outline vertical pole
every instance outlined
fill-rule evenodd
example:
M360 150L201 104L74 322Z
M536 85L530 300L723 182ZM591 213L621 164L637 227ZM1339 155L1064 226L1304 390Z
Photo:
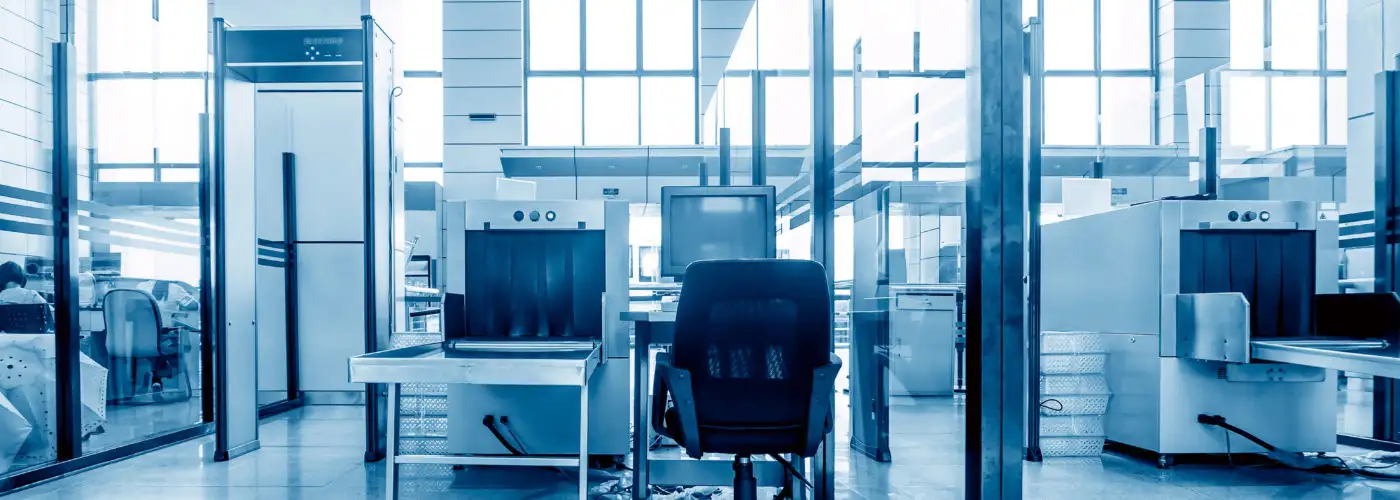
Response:
M1102 159L1097 159L1092 162L1092 178L1097 179L1104 179L1104 163Z
M825 267L827 285L834 295L835 244L834 239L834 175L836 146L834 136L834 61L833 24L835 0L811 0L810 30L812 47L810 51L811 89L812 157L811 188L812 258ZM836 445L834 432L826 432L813 462L813 500L835 500ZM833 394L831 412L835 412ZM829 325L833 318L827 318Z
M648 412L651 401L650 357L651 321L635 322L635 338L632 352L633 362L633 395L632 418L637 430L632 435L633 472L632 500L642 500L648 498L650 493L648 452L650 423Z
M223 189L226 116L225 100L227 72L226 59L226 24L222 18L216 18L213 22L212 130L210 162L204 179L202 208L206 233L204 242L207 256L204 280L201 284L202 294L203 325L205 330L210 330L209 343L204 347L214 354L225 350L222 324L224 320L223 297L219 291L222 286L225 256L223 238L218 236L224 223ZM230 448L228 402L228 392L225 361L221 355L210 356L211 365L204 368L214 374L214 420L216 428L216 455L226 455Z
M972 0L971 66L968 75L968 132L970 160L967 169L968 315L968 375L965 471L967 498L1012 499L1021 498L1021 460L1025 421L1024 417L1025 307L1023 278L1025 249L1024 146L1024 47L1021 0Z
M73 44L69 42L52 43L53 61L53 102L52 217L54 225L53 259L55 321L54 328L56 355L57 398L56 405L57 458L62 461L75 458L82 454L81 411L79 365L80 344L79 339L80 322L78 314L79 224L76 207L78 201L77 148L77 74Z
M1025 458L1030 461L1040 462L1043 457L1040 445L1039 427L1040 409L1039 360L1041 348L1040 326L1041 276L1041 233L1040 220L1043 134L1044 38L1043 26L1039 18L1034 17L1029 20L1028 35L1029 86L1028 90L1029 110L1027 150L1027 190L1026 201L1028 216L1027 243L1028 247L1027 336L1026 391L1028 395L1026 403L1026 445ZM1102 177L1102 161L1096 161L1096 173Z
M766 185L766 78L761 71L756 70L752 71L751 85L752 96L751 117L752 132L751 185L756 186Z
M389 412L388 420L385 458L386 500L396 500L398 492L398 465L396 461L399 405L399 384L391 383L387 385L387 404Z
M1219 174L1219 148L1218 131L1214 126L1202 128L1200 132L1200 140L1198 152L1201 171L1198 180L1198 193L1206 199L1217 199L1219 186L1218 182Z
M377 242L380 238L376 228L376 157L378 153L375 148L376 128L376 101L380 90L376 86L376 53L377 25L370 15L361 18L364 53L363 58L362 106L363 110L363 155L362 176L364 255L364 273L365 285L363 301L365 328L363 341L365 353L377 352L378 342L378 308L376 294L380 293L377 266ZM383 388L378 384L366 384L365 406L366 414L366 440L365 461L376 461L385 456L383 436L380 431L384 417L381 413L379 392Z
M200 220L200 254L201 258L200 273L200 320L202 325L215 325L213 309L215 297L213 290L213 251L215 223L213 219L211 191L213 186L212 173L213 164L212 155L213 130L211 106L206 103L206 112L199 115L200 151L200 176L198 197ZM216 383L214 327L201 327L199 334L201 342L200 358L202 363L201 385L204 396L201 400L203 421L207 423L216 422L216 403L220 397L218 393L220 386ZM212 85L219 85L219 80L211 78ZM222 59L215 57L216 65Z
M731 179L732 149L731 145L730 130L727 126L719 129L719 186L730 186Z
M1400 71L1382 71L1376 75L1375 92L1375 145L1374 160L1375 178L1374 291L1383 293L1400 291L1397 285L1397 272L1400 268L1400 242L1392 242L1400 225L1397 221L1397 205L1400 200L1400 191L1397 187L1396 165L1400 157L1400 147L1395 134L1400 133L1400 116L1397 116L1396 99L1400 94ZM1395 379L1376 377L1374 382L1373 437L1380 440L1393 441L1400 439L1400 423L1395 419L1400 413L1400 386Z
M286 152L282 154L284 239L285 259L284 274L285 290L284 297L287 370L287 399L293 401L300 399L299 381L298 328L298 286L295 241L297 237L295 153Z
M588 435L589 423L589 389L586 377L583 377L579 387L580 413L579 432L580 430L579 448L578 479L579 499L589 498L588 489L589 454L588 447L589 439ZM644 433L650 427L645 427L639 422L638 428ZM636 404L644 404L648 401L640 400Z
M709 186L709 179L708 164L704 160L699 163L699 184L697 185L704 186Z

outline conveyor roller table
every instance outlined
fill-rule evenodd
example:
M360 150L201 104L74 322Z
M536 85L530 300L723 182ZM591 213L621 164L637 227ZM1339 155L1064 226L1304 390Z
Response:
M587 498L589 380L601 361L600 346L593 342L525 341L484 341L460 343L450 350L439 344L428 344L384 351L352 357L349 361L351 383L387 384L388 388L386 499L397 499L397 465L402 464L496 465L520 466L577 467L579 476L579 498ZM399 385L405 383L432 383L486 385L572 386L580 388L580 440L578 456L544 457L536 456L454 455L400 455L397 451L399 404Z
M1366 374L1390 378L1400 378L1400 345L1377 340L1319 339L1269 339L1251 341L1251 357L1255 360L1285 363Z

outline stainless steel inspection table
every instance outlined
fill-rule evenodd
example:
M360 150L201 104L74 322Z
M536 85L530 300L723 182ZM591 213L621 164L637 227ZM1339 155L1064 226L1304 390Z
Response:
M674 486L729 486L733 484L734 471L729 460L698 460L687 458L652 458L648 455L650 447L651 369L650 351L653 346L672 344L674 337L675 312L658 311L630 311L622 313L622 319L636 324L632 358L634 379L632 400L633 420L632 445L634 477L631 496L635 499L649 498L651 485ZM754 474L759 487L782 487L787 479L786 473L777 461L753 460ZM791 460L795 466L801 467L803 461ZM803 493L800 488L793 492L800 498Z
M1400 345L1378 340L1314 339L1272 339L1268 340L1255 340L1250 343L1252 359L1338 370L1391 378L1400 378Z
M587 498L588 482L588 384L600 361L600 346L591 342L527 341L483 341L457 344L450 350L437 343L384 351L352 357L349 361L350 382L386 384L388 388L388 413L386 486L388 500L397 498L397 465L402 464L488 465L564 467L577 467L579 476L579 498ZM580 388L580 439L578 456L414 455L399 455L397 444L399 405L399 385L406 383L533 386L574 386Z

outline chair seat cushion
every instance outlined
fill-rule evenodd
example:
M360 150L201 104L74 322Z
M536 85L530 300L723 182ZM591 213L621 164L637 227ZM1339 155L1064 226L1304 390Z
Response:
M710 427L702 426L700 437L701 452L706 453L757 455L780 454L800 454L804 452L805 430L799 426L773 427L752 427L741 429ZM684 433L687 429L682 428L680 414L676 408L669 408L664 415L666 427L673 432L664 433L679 443L684 445Z

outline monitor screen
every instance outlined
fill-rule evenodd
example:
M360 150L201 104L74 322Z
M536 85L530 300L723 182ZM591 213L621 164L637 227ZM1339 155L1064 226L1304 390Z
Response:
M665 237L662 248L662 274L679 277L690 263L701 260L755 258L775 258L775 238L774 193L771 189L741 187L728 190L721 188L698 189L691 192L682 191L663 194L663 230Z

